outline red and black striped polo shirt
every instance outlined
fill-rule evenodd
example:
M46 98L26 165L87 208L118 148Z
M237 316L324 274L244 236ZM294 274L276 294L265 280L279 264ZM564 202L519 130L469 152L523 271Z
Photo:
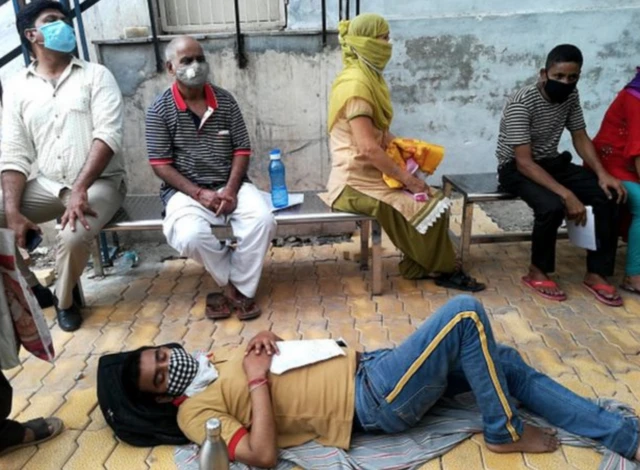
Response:
M217 189L225 185L229 177L234 156L251 156L250 140L242 114L233 96L225 90L210 84L205 84L205 92L208 109L201 119L188 108L175 83L174 85L158 96L146 113L146 141L149 161L151 165L172 165L184 176L195 184L208 189ZM165 205L177 190L163 182L160 195ZM250 180L245 175L245 182Z

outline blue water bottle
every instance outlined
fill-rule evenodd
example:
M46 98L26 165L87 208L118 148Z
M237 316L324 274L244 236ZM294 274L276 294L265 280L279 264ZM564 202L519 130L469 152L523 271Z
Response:
M288 193L286 183L285 167L281 159L281 151L278 149L273 149L270 153L270 158L269 171L271 186L271 196L273 205L276 209L288 206Z

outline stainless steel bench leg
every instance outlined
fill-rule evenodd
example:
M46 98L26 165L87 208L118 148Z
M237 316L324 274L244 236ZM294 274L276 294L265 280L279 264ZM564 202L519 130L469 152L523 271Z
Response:
M471 240L472 234L473 212L474 207L472 202L468 202L466 197L463 198L461 234L460 247L460 258L463 269L465 267L465 263L468 259L470 251Z
M377 221L373 221L372 226L372 295L382 295L382 261L381 256L382 246L381 248L382 232L381 227Z
M360 236L361 240L360 255L360 270L368 270L369 248L369 241L371 224L369 220L362 220L360 223Z
M94 239L92 250L92 255L93 259L94 271L95 276L104 276L104 272L100 247L100 242L99 236Z

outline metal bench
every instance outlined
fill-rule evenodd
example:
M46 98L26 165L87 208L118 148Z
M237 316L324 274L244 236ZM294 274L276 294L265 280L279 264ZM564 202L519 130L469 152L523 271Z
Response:
M349 222L357 222L360 226L361 241L360 252L360 264L362 270L368 270L369 248L369 239L371 238L372 261L371 278L371 286L373 295L380 295L382 291L381 234L380 226L374 218L363 215L334 211L320 199L317 192L304 192L304 203L274 213L278 226L292 225ZM109 223L103 228L103 232L162 230L162 213L164 208L159 197L155 195L127 195L122 206ZM93 256L95 273L100 276L104 275L99 239L96 241ZM214 226L214 232L228 230L228 227Z
M450 197L454 190L462 195L463 199L462 206L462 219L460 237L450 230L450 236L458 248L461 261L463 265L469 254L471 244L476 244L504 242L531 241L531 231L515 231L496 234L484 234L472 235L472 228L474 204L478 202L488 202L506 200L514 200L518 198L500 190L496 173L478 173L473 174L443 175L443 188L444 194ZM559 230L558 238L566 238L566 230Z

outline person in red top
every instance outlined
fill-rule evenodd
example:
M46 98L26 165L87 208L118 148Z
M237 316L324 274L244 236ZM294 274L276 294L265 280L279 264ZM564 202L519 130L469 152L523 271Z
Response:
M604 167L611 175L621 180L628 192L628 205L632 218L628 236L628 247L626 265L626 275L621 288L640 295L640 116L640 67L638 67L635 78L621 91L607 110L600 129L593 142Z

